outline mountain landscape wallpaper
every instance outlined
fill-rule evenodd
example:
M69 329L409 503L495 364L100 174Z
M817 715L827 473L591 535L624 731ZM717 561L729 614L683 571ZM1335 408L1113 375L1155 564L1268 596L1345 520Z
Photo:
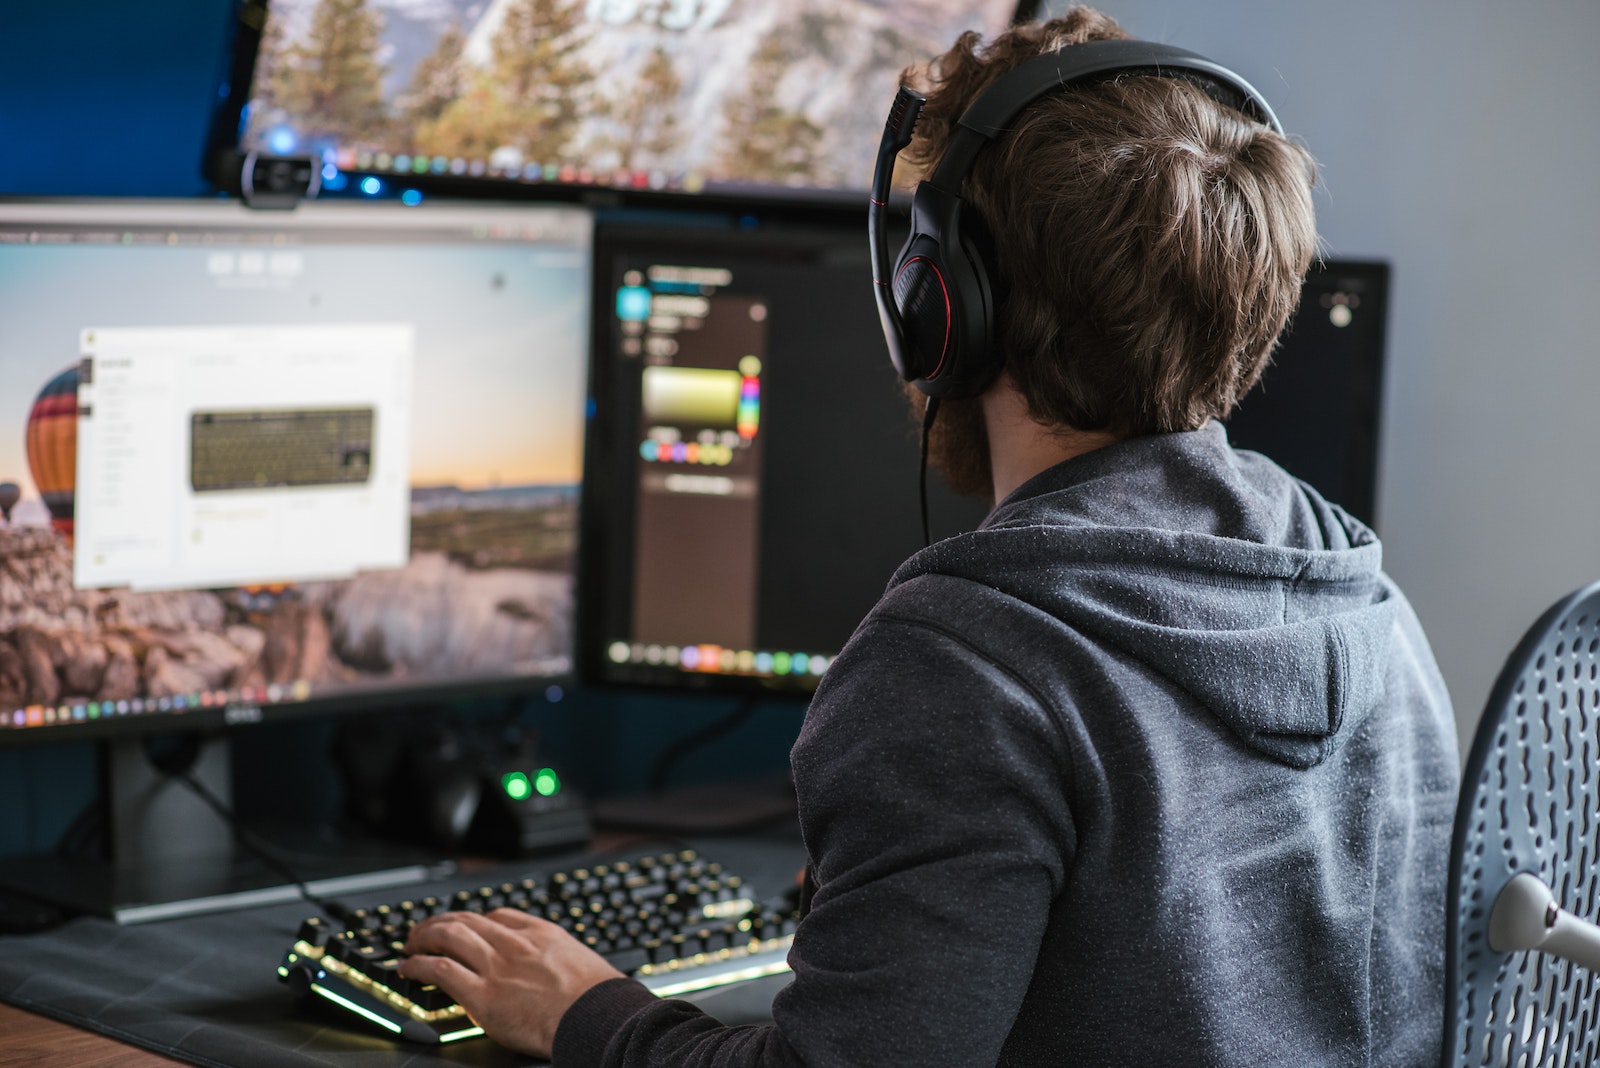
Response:
M554 178L564 166L607 179L614 172L652 172L736 185L867 188L878 138L902 68L939 54L965 29L991 34L1008 24L1014 0L513 0L274 0L259 55L246 144L275 151L422 157L437 169L447 160L478 161L478 173Z

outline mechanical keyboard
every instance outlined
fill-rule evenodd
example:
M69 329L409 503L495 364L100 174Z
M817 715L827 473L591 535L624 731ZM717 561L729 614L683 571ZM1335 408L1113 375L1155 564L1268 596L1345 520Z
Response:
M791 908L759 903L746 896L742 880L688 850L558 872L543 879L530 878L350 911L338 924L316 917L304 920L277 973L304 996L315 996L401 1038L426 1043L448 1043L484 1033L443 990L399 976L398 968L412 924L444 911L515 908L559 923L621 970L664 997L784 972L797 918Z

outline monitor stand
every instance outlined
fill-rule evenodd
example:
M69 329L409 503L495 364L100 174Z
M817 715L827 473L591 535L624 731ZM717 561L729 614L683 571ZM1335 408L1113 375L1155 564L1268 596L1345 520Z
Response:
M152 761L150 740L137 738L103 742L111 856L106 859L53 855L18 858L0 866L0 885L73 911L102 915L126 925L290 901L300 898L300 891L282 872L238 844L232 827L181 781L159 770ZM311 840L270 847L315 896L335 896L416 883L448 874L455 866L387 844L338 842L336 847ZM216 737L199 742L188 772L218 798L232 802L228 739Z

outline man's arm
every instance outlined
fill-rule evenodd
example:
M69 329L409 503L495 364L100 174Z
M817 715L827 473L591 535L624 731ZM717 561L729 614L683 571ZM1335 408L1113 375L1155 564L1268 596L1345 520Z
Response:
M831 669L813 704L793 756L803 827L820 883L812 909L800 925L790 957L796 978L774 1001L775 1027L725 1028L685 1002L656 1000L637 984L583 968L571 947L588 952L550 925L527 927L537 947L515 951L516 974L540 973L541 979L478 981L456 974L436 978L494 1038L525 1051L544 1055L552 1038L560 1067L675 1068L906 1063L967 1066L995 1062L1027 989L1051 904L1067 872L1076 839L1067 803L1070 775L1054 721L1028 686L964 637L919 623L882 619L865 626ZM482 951L469 940L449 956L469 972ZM567 1001L576 974L583 989ZM414 957L407 972L424 977Z
M1057 725L1039 696L977 642L1013 631L993 616L994 602L968 583L934 579L946 587L934 601L961 621L960 632L929 623L927 613L908 621L879 616L859 633L823 682L793 753L794 775L818 888L791 957L797 979L774 1002L775 1020L809 1064L994 1064L1027 990L1053 900L1066 879L1077 840L1068 802L1072 776Z

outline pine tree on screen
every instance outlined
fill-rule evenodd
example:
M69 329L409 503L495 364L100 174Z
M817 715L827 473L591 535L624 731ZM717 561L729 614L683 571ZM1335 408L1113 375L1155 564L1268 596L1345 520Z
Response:
M251 114L253 119L260 119L277 106L277 99L283 74L284 54L288 45L284 26L285 20L269 13L262 28L254 69L253 96L251 103Z
M524 122L519 145L534 160L558 160L567 157L581 122L585 94L597 75L581 55L586 39L583 3L566 0L524 0L511 6L493 44L491 67L495 81Z
M659 164L681 144L685 133L678 119L683 83L665 49L658 45L652 50L631 90L611 104L612 112L621 127L615 146L619 155L619 167L629 171Z
M271 91L276 104L297 118L303 134L312 138L325 137L349 146L382 143L386 117L381 84L385 69L377 59L381 26L380 16L369 7L367 0L320 0L313 11L307 36L284 50L274 72Z
M452 103L462 97L467 88L467 72L463 57L465 38L458 24L452 23L440 36L432 52L417 63L406 89L397 102L402 117L407 126L407 141L412 140L418 127L436 121Z
M517 149L527 160L553 163L567 157L582 121L582 111L594 72L584 60L584 7L581 0L514 0L493 39L489 66L476 74L467 95L445 108L437 121L419 126L416 141L417 151L465 157L490 157L496 149Z
M549 163L570 159L595 72L581 54L586 38L583 0L513 0L493 38L489 65L475 76L468 94L445 108L436 121L417 131L417 149L430 153L482 157L504 148L518 149L527 160Z
M515 146L520 125L519 116L496 89L491 79L480 74L474 77L466 93L446 106L436 120L419 122L414 131L413 148L416 153L438 156L452 156L470 159L488 159L498 148Z
M812 183L818 178L820 162L817 154L824 131L801 110L785 107L781 95L783 77L796 60L782 29L767 33L749 64L745 92L730 95L723 112L722 146L712 172L717 178L774 184Z

